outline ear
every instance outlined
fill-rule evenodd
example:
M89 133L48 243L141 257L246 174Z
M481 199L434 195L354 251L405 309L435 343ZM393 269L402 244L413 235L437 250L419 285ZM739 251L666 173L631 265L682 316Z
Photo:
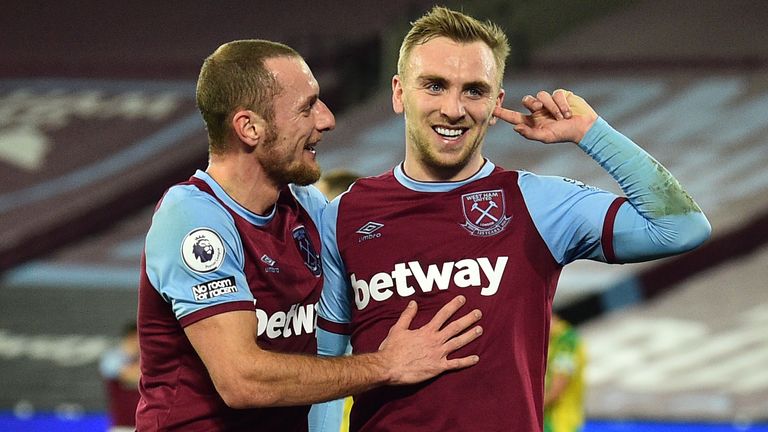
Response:
M249 146L254 147L265 138L266 122L257 114L250 110L238 110L233 116L231 125L234 133L240 141Z
M401 115L404 111L403 99L403 84L400 75L394 75L392 79L392 104L394 112Z
M495 102L494 109L494 111L496 107L500 107L502 106L505 94L505 90L502 88L500 88ZM497 120L498 120L496 116L491 115L490 124L492 125L496 124Z

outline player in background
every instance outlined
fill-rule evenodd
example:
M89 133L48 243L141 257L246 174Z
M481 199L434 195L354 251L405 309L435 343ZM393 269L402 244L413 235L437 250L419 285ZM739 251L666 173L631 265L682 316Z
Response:
M99 369L106 386L108 413L110 424L109 432L125 432L135 430L135 417L136 409L139 398L138 384L140 376L139 357L139 348L137 328L135 321L124 325L118 345L104 352L100 359Z
M584 343L577 330L569 323L553 312L551 321L547 360L547 368L545 378L544 407L544 432L580 432L584 424L584 400L585 388L584 375L587 359Z
M158 204L146 239L139 292L138 323L141 362L140 399L137 411L138 431L307 431L309 403L328 400L379 386L405 384L428 379L444 371L470 366L478 362L478 356L447 356L479 336L478 310L445 324L465 301L463 295L452 296L427 324L410 331L410 323L418 308L414 301L404 307L388 335L380 341L380 349L365 355L326 359L316 357L315 312L322 285L323 266L320 257L319 216L327 201L313 185L320 174L314 151L324 133L335 126L334 116L319 97L319 86L301 56L286 45L260 40L242 40L224 44L204 61L197 84L197 103L209 134L209 165L205 171L197 171L188 181L171 187Z
M329 201L348 189L351 184L361 176L352 170L340 168L339 169L329 170L323 173L320 179L315 185Z
M336 345L320 348L342 354L349 339L355 354L373 352L405 303L416 299L421 309L414 322L423 322L444 300L460 292L471 306L483 311L484 337L476 342L483 361L474 367L410 386L377 388L356 395L350 419L352 431L494 431L523 432L542 431L545 370L552 301L562 267L580 258L615 263L644 261L681 253L701 245L709 236L711 227L701 210L670 172L632 141L612 128L585 100L569 91L540 92L521 99L527 114L502 108L504 66L509 50L506 36L497 26L439 6L413 23L401 46L397 73L392 80L392 109L405 117L405 160L377 177L360 179L329 205L323 213L323 244L326 280L319 309L318 334ZM481 154L487 129L499 120L510 123L521 136L544 143L574 143L617 181L625 196L618 196L573 180L501 168Z

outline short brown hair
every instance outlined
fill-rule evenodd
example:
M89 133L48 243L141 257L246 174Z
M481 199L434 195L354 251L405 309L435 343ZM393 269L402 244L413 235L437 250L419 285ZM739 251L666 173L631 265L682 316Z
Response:
M407 62L412 50L416 45L420 45L438 37L446 37L456 42L466 43L480 41L484 42L492 50L499 75L499 84L501 84L504 74L506 60L510 50L507 36L499 26L490 21L483 22L462 13L440 6L436 6L427 13L413 23L411 28L405 37L400 47L398 63L398 74L403 76L407 68Z
M301 57L295 50L283 44L264 40L237 40L222 45L204 60L196 86L196 103L205 123L209 139L209 152L221 154L227 150L227 137L230 133L229 120L237 109L248 109L255 112L271 125L274 118L274 98L282 89L273 75L264 64L265 60L278 57Z

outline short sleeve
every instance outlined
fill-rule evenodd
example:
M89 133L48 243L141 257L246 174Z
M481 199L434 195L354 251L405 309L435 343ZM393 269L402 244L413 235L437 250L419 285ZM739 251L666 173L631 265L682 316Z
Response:
M199 311L214 306L237 301L253 303L253 298L246 281L244 270L243 247L232 216L210 195L191 185L176 185L167 192L155 213L145 243L147 275L151 283L163 298L170 304L175 315L185 326L192 322L184 319Z

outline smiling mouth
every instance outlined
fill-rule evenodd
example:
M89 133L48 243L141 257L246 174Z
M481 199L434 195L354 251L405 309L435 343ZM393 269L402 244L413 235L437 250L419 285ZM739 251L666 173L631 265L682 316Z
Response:
M453 140L460 138L469 128L452 128L441 126L433 126L432 128L437 134L446 139Z
M304 146L304 150L308 151L314 154L316 154L316 143L314 144L308 144Z

